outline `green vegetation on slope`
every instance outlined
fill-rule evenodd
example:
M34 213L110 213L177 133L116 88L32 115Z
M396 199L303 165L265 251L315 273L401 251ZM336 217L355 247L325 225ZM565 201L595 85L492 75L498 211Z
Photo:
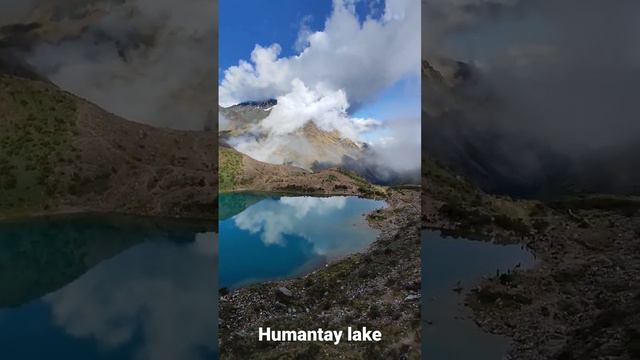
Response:
M543 226L545 215L534 203L523 201L515 201L507 197L489 196L483 193L463 178L455 175L443 165L428 155L423 153L422 167L425 190L431 195L433 199L439 202L438 212L447 219L457 222L460 230L468 231L474 233L482 233L483 228L495 226L514 233L522 235Z
M427 154L423 152L422 167L423 177L428 183L427 185L435 197L442 200L469 203L477 203L480 198L480 194L475 187L461 178L453 175L453 172L447 169L441 164L432 158Z
M27 210L42 206L56 192L59 185L53 170L60 164L67 163L71 164L79 158L79 150L70 145L72 137L77 131L77 119L76 104L72 97L48 84L8 76L0 75L0 152L0 212Z
M576 197L553 201L548 203L549 206L557 210L575 211L580 210L595 210L619 212L620 213L627 216L634 216L640 209L640 200L634 198L609 195L586 195L582 196Z
M111 212L176 217L210 218L215 210L215 160L216 138L209 133L156 128L122 119L47 82L0 74L0 218L29 216L36 214L78 211Z
M223 192L242 191L257 191L287 194L302 194L325 195L333 194L346 195L355 195L373 198L381 198L388 196L386 187L371 184L361 177L347 170L334 168L321 170L317 172L308 172L300 168L284 164L271 164L258 161L225 145L218 148L219 158L218 169L219 191Z
M370 183L362 177L358 175L354 172L343 168L338 168L338 171L342 174L352 179L358 185L358 190L362 195L367 196L378 196L383 197L387 195L383 187L374 185Z
M234 190L237 184L237 179L242 173L242 155L226 147L219 147L219 191L222 192Z

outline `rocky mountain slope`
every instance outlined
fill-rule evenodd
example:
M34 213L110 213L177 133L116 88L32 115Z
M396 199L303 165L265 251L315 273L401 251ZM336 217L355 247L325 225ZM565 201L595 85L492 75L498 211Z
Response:
M329 131L323 130L315 123L313 119L309 119L302 128L296 130L290 134L285 135L282 140L277 143L268 162L280 164L289 164L307 169L311 169L320 164L328 164L328 166L335 166L340 165L345 157L355 160L363 156L366 148L365 144L355 142L343 136L337 130ZM277 104L275 99L262 102L252 102L244 103L225 108L219 108L219 113L225 119L220 129L221 138L231 144L235 145L243 142L254 141L258 144L268 141L269 134L260 126L260 122L270 115L272 107Z
M269 115L272 107L277 104L276 100L273 99L262 102L248 102L242 103L228 107L223 107L219 106L219 114L228 121L221 121L220 132L221 130L221 136L230 137L242 135Z
M0 74L0 217L83 211L113 212L144 215L179 217L214 218L216 191L216 155L217 139L211 132L179 131L143 125L120 118L47 82Z

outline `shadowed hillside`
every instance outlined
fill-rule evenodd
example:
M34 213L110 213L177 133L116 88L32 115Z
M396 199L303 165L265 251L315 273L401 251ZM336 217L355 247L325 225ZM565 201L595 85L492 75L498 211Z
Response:
M527 177L516 171L518 164L506 161L511 152L530 145L519 138L507 139L501 152L496 145L496 138L467 127L470 121L455 110L464 99L455 95L462 83L470 79L468 72L450 84L428 63L423 68L423 86L427 86L425 97L431 91L446 91L423 102L423 164L422 223L424 227L472 239L521 244L535 253L538 264L531 270L513 269L509 272L486 278L477 284L466 284L464 304L472 308L476 324L488 332L508 336L512 342L507 357L517 359L583 359L600 358L637 359L640 352L640 327L639 260L640 201L637 196L590 193L573 194L577 190L622 190L616 184L633 184L635 168L623 160L605 162L599 169L566 160L568 166L546 167L547 178ZM554 195L553 200L524 200L492 192L521 193L525 190L528 194ZM545 164L559 164L552 155ZM614 172L621 176L600 182ZM616 173L615 167L625 170Z
M552 146L549 139L532 136L531 131L516 131L496 121L506 105L505 100L498 97L491 85L474 66L459 62L441 60L433 63L424 61L422 70L425 81L423 88L423 142L430 154L462 175L466 176L487 192L506 194L523 197L545 198L559 196L569 193L597 193L638 194L640 190L640 163L636 155L640 146L637 142L620 142L615 145L596 147L582 146L579 152L564 152ZM566 132L566 141L570 142L575 133ZM512 116L515 124L519 119L517 114Z
M216 138L212 133L155 128L122 119L49 83L6 75L0 75L0 183L0 217L6 217L59 212L93 211L176 217L212 218L215 210Z

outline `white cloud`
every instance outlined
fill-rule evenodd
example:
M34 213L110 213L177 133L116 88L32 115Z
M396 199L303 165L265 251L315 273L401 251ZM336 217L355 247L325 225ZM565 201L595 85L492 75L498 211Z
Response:
M303 51L308 45L309 38L312 33L311 28L310 30L309 24L313 18L311 15L307 15L301 20L300 27L296 41L294 45L294 49L299 52Z
M305 162L301 158L313 158L319 160L324 160L318 154L314 153L314 147L310 145L304 137L299 135L298 130L304 127L307 122L312 121L321 129L328 132L337 131L343 137L359 142L362 135L382 125L379 121L369 118L353 118L348 115L349 104L345 92L341 90L332 90L320 83L313 89L308 87L298 79L294 79L291 83L291 91L277 98L278 102L272 109L269 115L258 123L249 133L267 135L263 136L244 135L229 139L229 144L238 150L260 161L278 164L293 161L299 166L306 167ZM296 159L289 158L290 154L281 152L283 148L294 149L300 158ZM229 123L223 116L220 123L221 128Z
M375 155L368 160L375 162L380 167L387 168L400 173L409 172L415 169L417 164L420 164L421 158L421 153L419 150L421 146L421 123L412 119L399 119L389 124L389 127L385 128L385 136L380 137L371 142L371 148Z
M218 122L219 130L221 131L228 130L229 128L229 121L226 116L225 116L220 112L218 112Z
M175 0L126 0L121 4L95 3L107 10L104 17L97 19L78 36L69 37L54 43L41 42L26 58L37 69L63 88L96 103L107 110L131 120L159 126L186 129L202 129L206 121L208 112L215 103L215 65L214 61L216 44L215 4L209 0L190 0L181 2L177 7Z
M353 119L348 116L347 111L349 107L346 94L343 90L331 90L322 84L318 84L315 89L311 89L298 79L294 79L291 83L291 92L278 98L278 103L272 110L269 116L260 123L261 128L272 135L282 135L290 133L304 126L307 121L312 120L322 129L326 131L336 130L352 140L357 140L360 133L379 123L372 119Z
M303 27L298 41L307 46L296 56L280 57L281 47L277 43L269 46L256 45L251 55L251 62L241 60L238 65L226 69L219 90L221 106L228 106L244 101L279 97L292 91L292 81L297 78L308 87L315 88L320 85L332 91L344 90L349 102L360 104L384 88L407 76L419 76L420 62L420 0L386 0L384 16L379 19L368 18L361 23L354 11L353 1L335 0L332 15L326 20L324 30L312 33Z

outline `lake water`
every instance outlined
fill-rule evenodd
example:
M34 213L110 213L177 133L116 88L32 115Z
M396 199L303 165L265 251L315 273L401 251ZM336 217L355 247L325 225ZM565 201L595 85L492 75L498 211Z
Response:
M334 196L335 197L285 196L251 193L222 194L219 199L219 252L224 255L220 260L220 287L234 288L268 280L292 277L309 272L331 261L351 253L363 250L376 239L378 231L369 227L364 215L374 210L385 207L385 202L354 197Z
M217 240L212 227L157 219L108 216L66 216L53 218L42 218L12 223L0 223L0 359L79 359L194 360L217 359Z
M464 305L464 299L469 290L480 283L483 277L495 276L497 268L502 274L520 264L523 269L534 265L534 256L519 245L499 245L491 243L442 236L440 232L430 231L422 231L423 296L422 345L424 358L432 360L458 359L499 360L508 352L509 342L507 338L487 333L482 330L473 322L471 310ZM452 289L462 286L464 290L459 294Z

